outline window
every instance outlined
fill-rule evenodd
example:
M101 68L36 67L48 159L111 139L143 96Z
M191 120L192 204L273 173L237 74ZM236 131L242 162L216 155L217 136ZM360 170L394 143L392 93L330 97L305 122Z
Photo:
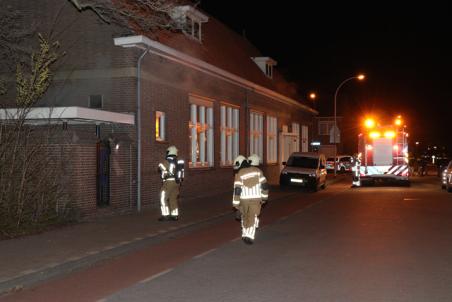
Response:
M202 40L201 22L189 17L187 17L187 22L186 20L187 28L187 33L193 38L199 41L203 41Z
M267 116L267 163L276 163L277 161L277 121L276 117Z
M103 96L101 95L90 95L89 98L89 102L88 106L89 108L100 109L103 107Z
M309 146L308 144L309 138L308 136L309 130L308 126L304 125L302 125L301 128L301 151L304 152L308 152ZM298 124L298 128L299 130L299 126ZM298 133L299 135L299 131L298 129Z
M330 130L333 128L334 122L324 121L320 121L319 124L319 135L330 135Z
M156 111L155 118L155 136L157 141L164 141L165 139L165 114L164 112Z
M266 65L266 76L270 78L272 78L273 72L272 73L273 69L273 65L268 63Z
M188 5L182 5L178 6L175 6L167 12L175 23L178 28L182 29L183 33L201 42L202 40L202 23L208 23L209 17L198 10L192 6Z
M220 107L221 125L221 165L225 166L233 164L233 160L239 155L239 109L229 106L223 105Z
M190 96L190 119L189 123L190 135L190 156L189 167L212 167L214 163L213 156L214 139L213 134L213 110L211 101L207 101L201 98Z
M249 145L250 154L257 154L260 158L260 159L262 163L263 155L263 116L261 113L253 112L251 113L250 114L250 132L249 137L250 147Z

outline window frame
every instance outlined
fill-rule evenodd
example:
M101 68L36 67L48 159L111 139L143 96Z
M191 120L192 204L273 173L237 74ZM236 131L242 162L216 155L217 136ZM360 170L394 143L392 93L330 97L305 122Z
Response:
M162 142L166 141L166 116L165 112L159 111L155 111L155 137L156 141L161 142ZM158 127L157 124L157 120L158 122Z
M239 155L240 137L240 106L234 105L227 103L222 102L220 105L220 166L224 167L228 167L233 165L234 159Z
M189 131L190 147L189 168L210 168L214 167L214 104L213 100L198 96L190 95L189 98ZM194 149L196 149L196 153L192 154Z
M249 129L248 133L249 137L249 155L253 154L257 154L260 159L260 163L264 162L263 161L263 136L264 132L263 125L264 113L262 112L251 110L249 116Z
M278 138L277 121L278 121L276 116L268 115L267 114L266 121L266 142L267 147L266 158L267 164L276 164L278 161Z

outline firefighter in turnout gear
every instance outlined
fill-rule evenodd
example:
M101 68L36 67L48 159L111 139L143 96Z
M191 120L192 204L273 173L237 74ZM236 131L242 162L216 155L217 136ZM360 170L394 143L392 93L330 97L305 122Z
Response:
M184 178L184 161L177 158L178 151L175 146L169 146L166 152L166 163L159 163L159 170L161 178L163 182L160 192L161 218L160 216L159 221L166 221L170 220L177 221L179 216L178 201L180 186Z
M242 216L242 240L248 244L252 244L254 240L256 227L258 226L258 217L260 213L262 204L268 200L268 186L267 181L263 173L258 167L260 159L257 155L253 154L248 159L248 163L252 166L241 168L235 177L234 186L233 206L240 209Z
M250 163L249 162L243 155L239 155L234 161L233 169L234 171L234 178L237 173L238 173L240 169L248 167L250 167ZM240 221L242 220L240 205L233 205L233 206L235 210L235 220Z

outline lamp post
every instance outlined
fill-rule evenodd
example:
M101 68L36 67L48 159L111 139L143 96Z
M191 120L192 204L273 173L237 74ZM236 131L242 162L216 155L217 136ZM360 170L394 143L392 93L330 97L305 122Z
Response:
M359 75L348 78L341 82L337 88L334 95L334 119L333 136L335 149L334 164L334 175L336 178L337 172L337 147L336 143L337 139L336 139L337 119L337 96L338 92L343 85L347 82L353 79L357 79L361 81L365 79L365 75L363 74L359 74Z
M315 108L316 110L316 101L315 103L317 96L318 95L314 92L310 92L309 94L309 98L312 102L314 110Z

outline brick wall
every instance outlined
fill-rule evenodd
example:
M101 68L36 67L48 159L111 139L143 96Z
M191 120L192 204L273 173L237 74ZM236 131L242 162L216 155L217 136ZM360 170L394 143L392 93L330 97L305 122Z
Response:
M220 167L220 101L240 106L240 154L247 155L247 121L251 109L260 111L278 118L278 129L293 122L311 126L311 115L300 111L297 107L281 103L231 83L148 53L143 59L142 76L142 189L142 204L144 208L159 207L159 191L161 183L157 169L158 163L164 159L166 148L171 145L176 145L182 158L188 163L190 146L189 137L189 95L193 94L212 99L214 103L214 167L202 169L186 168L186 180L182 186L181 195L184 200L231 191L233 179L232 167ZM62 106L88 106L88 97L92 94L104 95L104 110L120 112L136 112L136 63L142 50L113 46L113 37L123 35L124 31L100 22L94 13L86 12L80 15L68 1L50 0L35 1L17 0L17 4L23 8L32 20L40 20L38 30L47 30L58 23L56 35L67 55L60 61L54 84L42 104ZM111 205L106 209L99 209L96 205L96 138L94 133L95 125L85 126L69 126L74 136L71 147L73 154L73 184L72 189L74 200L83 216L102 215L131 210L136 207L136 143L134 127L103 125L101 131L101 138L112 136L122 141L118 150L111 150ZM166 142L155 141L155 111L163 111L166 115ZM280 165L265 165L263 169L271 183L278 183ZM264 159L266 146L265 120L264 122Z

